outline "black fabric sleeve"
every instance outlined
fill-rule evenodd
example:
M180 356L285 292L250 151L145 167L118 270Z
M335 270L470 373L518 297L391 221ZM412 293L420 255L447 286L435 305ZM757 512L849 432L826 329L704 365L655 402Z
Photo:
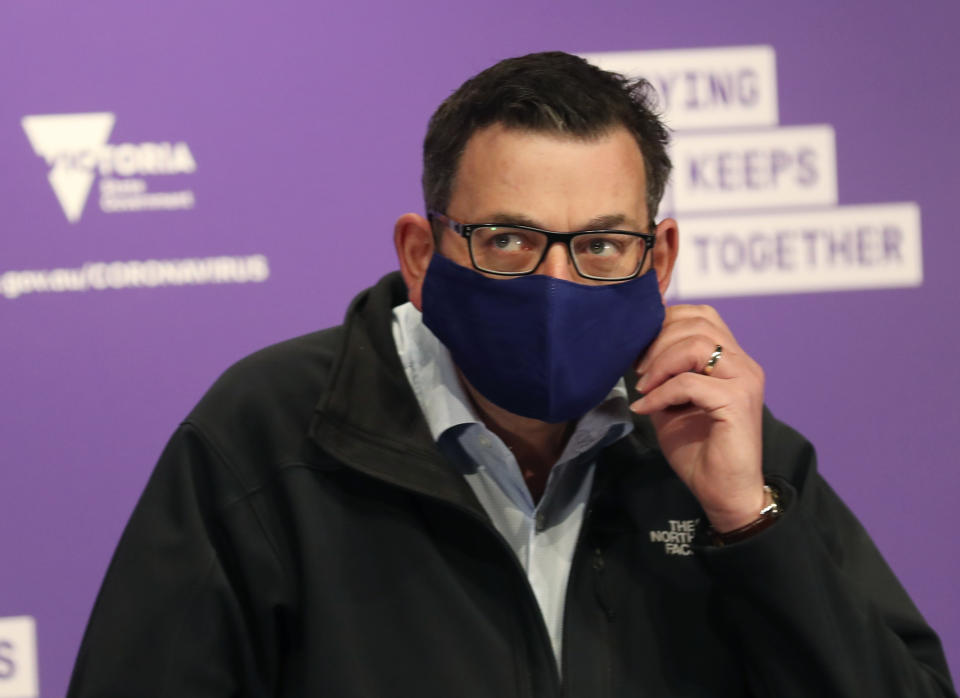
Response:
M792 450L764 444L769 458L792 459L776 468L780 474L768 473L768 478L781 489L786 512L772 527L750 539L726 547L698 546L697 551L716 583L719 611L739 643L752 693L758 696L820 696L860 698L955 696L940 643L881 556L861 524L816 471L813 448L807 442ZM778 430L789 430L781 424L764 436L778 444Z
M183 425L169 442L123 534L94 607L81 647L68 692L68 698L178 698L271 695L277 660L274 640L283 583L276 557L241 484L220 459L215 448L192 427ZM255 606L251 598L264 599Z

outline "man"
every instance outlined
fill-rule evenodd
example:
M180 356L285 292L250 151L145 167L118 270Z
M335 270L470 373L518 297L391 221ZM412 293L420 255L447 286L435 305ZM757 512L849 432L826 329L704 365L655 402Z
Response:
M665 132L647 105L646 88L557 52L503 61L467 82L435 113L424 145L424 188L428 213L401 215L394 232L401 270L356 298L343 325L267 349L235 365L221 378L172 438L127 528L94 610L72 680L70 696L897 696L953 696L940 645L854 518L816 473L812 447L762 409L763 374L711 308L661 305L679 247L676 221L653 222L669 169Z

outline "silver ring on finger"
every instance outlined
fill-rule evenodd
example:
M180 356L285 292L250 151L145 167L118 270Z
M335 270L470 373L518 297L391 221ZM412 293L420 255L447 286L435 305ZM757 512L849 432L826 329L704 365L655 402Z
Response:
M722 345L717 344L712 353L701 370L701 374L708 376L712 374L716 366L722 357L723 353Z

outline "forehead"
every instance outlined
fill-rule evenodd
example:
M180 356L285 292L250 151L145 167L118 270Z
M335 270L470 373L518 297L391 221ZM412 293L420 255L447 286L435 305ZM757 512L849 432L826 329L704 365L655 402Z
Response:
M449 215L460 220L480 222L485 216L507 212L515 213L555 230L572 230L599 216L622 215L626 221L639 225L646 220L646 184L643 157L635 138L624 127L617 127L592 138L575 137L560 133L524 131L495 124L475 132L465 147L452 188Z

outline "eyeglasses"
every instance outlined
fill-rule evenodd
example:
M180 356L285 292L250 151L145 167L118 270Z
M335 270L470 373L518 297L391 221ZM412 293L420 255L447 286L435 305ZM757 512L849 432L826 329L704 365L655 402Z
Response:
M486 273L508 276L528 275L534 272L544 259L550 246L557 241L567 247L577 273L586 279L606 281L625 281L636 277L643 266L648 252L655 245L655 234L616 230L591 230L563 233L549 231L525 225L493 223L463 224L441 213L430 211L427 219L443 224L467 240L472 263L475 269Z

